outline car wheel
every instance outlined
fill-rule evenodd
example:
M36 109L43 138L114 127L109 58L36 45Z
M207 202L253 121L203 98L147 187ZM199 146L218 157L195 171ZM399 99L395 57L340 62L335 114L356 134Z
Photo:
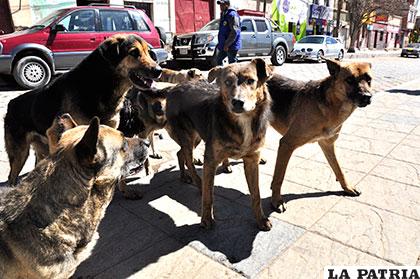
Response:
M18 61L13 69L13 76L17 83L22 87L26 89L31 89L40 87L46 85L50 81L51 77L51 72L50 68L46 62L41 58L37 56L27 56L22 58Z
M322 63L324 60L321 58L325 55L324 54L323 50L319 50L317 53L317 57L316 55L317 61L318 63Z
M345 51L341 50L340 51L337 58L338 61L342 61L344 56L344 52Z
M281 45L277 45L272 55L271 60L272 64L276 66L281 66L286 60L287 56L285 48Z
M406 55L402 54L401 53L401 57L404 57Z

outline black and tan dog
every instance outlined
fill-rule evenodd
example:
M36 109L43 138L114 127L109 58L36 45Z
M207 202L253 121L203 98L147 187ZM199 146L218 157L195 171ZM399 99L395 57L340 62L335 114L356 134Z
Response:
M271 102L265 83L271 74L271 70L262 59L256 59L249 63L230 65L224 68L218 67L213 69L208 75L217 80L217 85L204 81L184 83L174 87L168 95L167 112L168 125L167 129L172 138L180 145L181 149L177 154L182 179L186 182L192 182L199 187L202 187L202 226L210 228L214 222L213 215L213 194L214 178L217 166L226 158L242 158L244 162L245 173L252 200L252 207L260 229L269 230L272 224L264 214L261 205L259 192L258 165L260 157L260 149L263 145L267 126ZM203 184L193 165L193 149L201 140L205 141L204 171ZM185 165L189 168L190 176L185 172Z
M158 81L163 82L173 83L176 84L181 83L187 81L192 81L203 80L204 78L203 74L199 69L193 68L186 70L177 71L165 68L163 68L161 77L160 77Z
M97 229L113 196L115 185L123 177L141 168L147 156L147 147L141 139L125 139L121 132L104 125L99 125L99 119L95 117L90 121L90 125L74 126L74 122L68 114L57 119L48 133L49 143L52 154L39 162L33 171L28 174L16 188L12 188L0 195L0 278L6 279L25 278L68 278L73 274L80 263L90 256L98 238Z
M343 189L347 194L356 196L360 194L358 190L347 183L336 157L334 144L339 135L343 123L357 107L364 107L371 103L371 63L360 63L356 62L346 64L326 59L330 76L322 80L306 82L292 80L275 74L267 84L272 100L272 117L271 125L283 136L280 140L272 186L272 206L280 211L284 211L285 209L281 194L281 187L289 159L296 148L310 142L318 142L327 159Z
M34 144L37 157L39 159L47 155L48 150L45 132L51 125L55 116L61 113L70 112L78 124L87 124L93 116L98 116L101 123L116 128L119 122L119 113L126 93L133 84L143 88L149 88L152 83L152 79L160 77L161 69L150 56L147 43L139 37L134 35L123 36L119 35L105 41L75 68L61 76L52 83L42 88L30 91L10 101L4 122L6 150L9 156L10 168L9 181L10 185L14 185L21 170L28 156L30 145Z

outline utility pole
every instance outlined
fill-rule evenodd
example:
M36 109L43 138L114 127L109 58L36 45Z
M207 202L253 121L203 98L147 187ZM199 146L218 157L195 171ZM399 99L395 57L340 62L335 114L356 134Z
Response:
M265 16L266 13L266 8L267 0L264 0L264 1L263 5L264 3L263 8L263 12Z
M9 0L1 0L0 3L0 14L2 15L0 18L0 34L10 33L14 32L14 26L13 19L11 13L10 7Z
M334 37L338 37L339 35L340 24L341 18L341 14L343 3L344 0L338 0L337 5L337 11L336 26L333 31L333 35Z

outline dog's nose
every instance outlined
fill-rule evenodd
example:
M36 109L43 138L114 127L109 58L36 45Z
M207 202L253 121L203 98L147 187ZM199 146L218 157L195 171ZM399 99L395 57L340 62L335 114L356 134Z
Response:
M147 147L151 146L150 145L150 141L146 139L145 138L142 142L144 146L145 145Z
M161 76L162 72L162 68L158 65L152 69L152 74L154 78L159 78Z
M238 99L233 99L232 102L233 109L236 111L241 111L243 110L244 102Z

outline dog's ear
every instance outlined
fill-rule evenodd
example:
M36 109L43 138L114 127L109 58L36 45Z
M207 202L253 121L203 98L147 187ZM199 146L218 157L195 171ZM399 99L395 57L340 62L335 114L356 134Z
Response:
M66 113L59 115L54 119L52 126L48 129L46 133L48 140L49 150L50 154L54 153L56 150L59 141L61 137L64 132L77 126L77 124L73 119L70 114Z
M324 57L323 58L326 62L329 72L331 76L337 76L340 71L341 65L339 61L328 59Z
M97 147L99 132L99 118L94 116L90 122L89 126L84 135L80 141L76 146L76 154L81 163L85 165L91 165L94 161L95 156L97 152Z
M189 70L188 70L187 74L190 78L194 78L195 76L195 69L191 69Z
M99 49L103 57L107 60L113 64L116 64L120 62L122 58L123 58L127 55L126 51L123 46L123 45L126 40L126 38L120 35L119 35L109 38L102 43Z
M217 66L213 68L209 71L208 76L208 82L212 82L218 78L219 78L222 72L223 68L222 66Z
M251 63L255 64L259 81L263 83L269 79L271 78L273 71L271 67L262 59L260 58L256 58L251 61Z

